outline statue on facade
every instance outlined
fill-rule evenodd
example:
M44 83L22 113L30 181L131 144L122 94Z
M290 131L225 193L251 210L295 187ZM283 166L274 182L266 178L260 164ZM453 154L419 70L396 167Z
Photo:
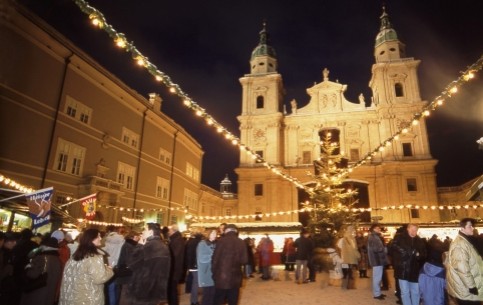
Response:
M297 101L294 99L292 99L290 103L291 105L292 114L293 112L294 114L297 113Z
M324 81L328 81L329 80L329 76L328 78L330 71L326 68L324 68L323 73L323 79Z
M363 94L364 93L360 93L359 98L358 96L359 100L359 103L365 105L365 98Z

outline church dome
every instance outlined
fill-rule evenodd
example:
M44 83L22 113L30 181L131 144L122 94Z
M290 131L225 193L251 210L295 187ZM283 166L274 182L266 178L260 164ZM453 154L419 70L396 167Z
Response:
M252 51L251 57L252 61L255 57L262 56L269 56L275 58L276 58L276 54L275 50L272 46L268 45L269 36L267 31L266 30L266 25L264 22L263 27L263 28L260 32L260 41L257 47Z

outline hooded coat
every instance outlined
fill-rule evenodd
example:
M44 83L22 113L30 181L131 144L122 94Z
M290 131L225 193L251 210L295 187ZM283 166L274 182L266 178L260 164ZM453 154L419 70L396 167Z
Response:
M127 295L131 305L154 305L167 300L167 288L171 261L169 249L159 236L150 236L144 245L137 245L133 252L131 262L128 266L133 272L128 289Z
M213 278L217 289L227 289L240 288L242 281L242 271L241 267L248 263L248 256L245 242L237 237L237 232L227 232L223 237L218 240L213 254L212 267Z
M446 288L445 271L444 267L442 265L438 265L426 262L421 270L419 277L419 290L423 305L442 305L446 304L444 289Z
M458 235L450 245L447 266L447 285L448 293L452 296L462 300L477 301L483 301L483 261L476 249L468 239L469 238L460 232ZM473 288L476 287L478 291L478 295L471 294L468 288Z
M34 279L41 275L45 271L47 274L47 286L28 292L24 292L20 304L25 305L35 304L40 305L52 305L56 300L56 296L62 275L62 268L60 259L58 249L41 245L32 260L29 267L26 270L26 276L29 278Z

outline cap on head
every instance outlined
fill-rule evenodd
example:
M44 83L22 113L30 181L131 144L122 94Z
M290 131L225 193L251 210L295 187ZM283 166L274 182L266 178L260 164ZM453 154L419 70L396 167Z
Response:
M54 231L51 235L51 237L55 238L58 242L62 242L60 241L64 240L65 236L63 232L59 230Z

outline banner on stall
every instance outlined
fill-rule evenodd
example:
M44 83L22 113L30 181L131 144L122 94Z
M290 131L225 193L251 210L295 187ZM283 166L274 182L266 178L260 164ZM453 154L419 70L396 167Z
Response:
M93 194L79 199L81 202L81 204L85 213L85 218L89 220L93 220L95 216L96 212L97 192Z
M27 204L29 208L29 212L32 219L33 225L33 229L40 227L49 223L51 218L51 210L53 191L53 186L48 188L42 189L32 193L26 194Z

